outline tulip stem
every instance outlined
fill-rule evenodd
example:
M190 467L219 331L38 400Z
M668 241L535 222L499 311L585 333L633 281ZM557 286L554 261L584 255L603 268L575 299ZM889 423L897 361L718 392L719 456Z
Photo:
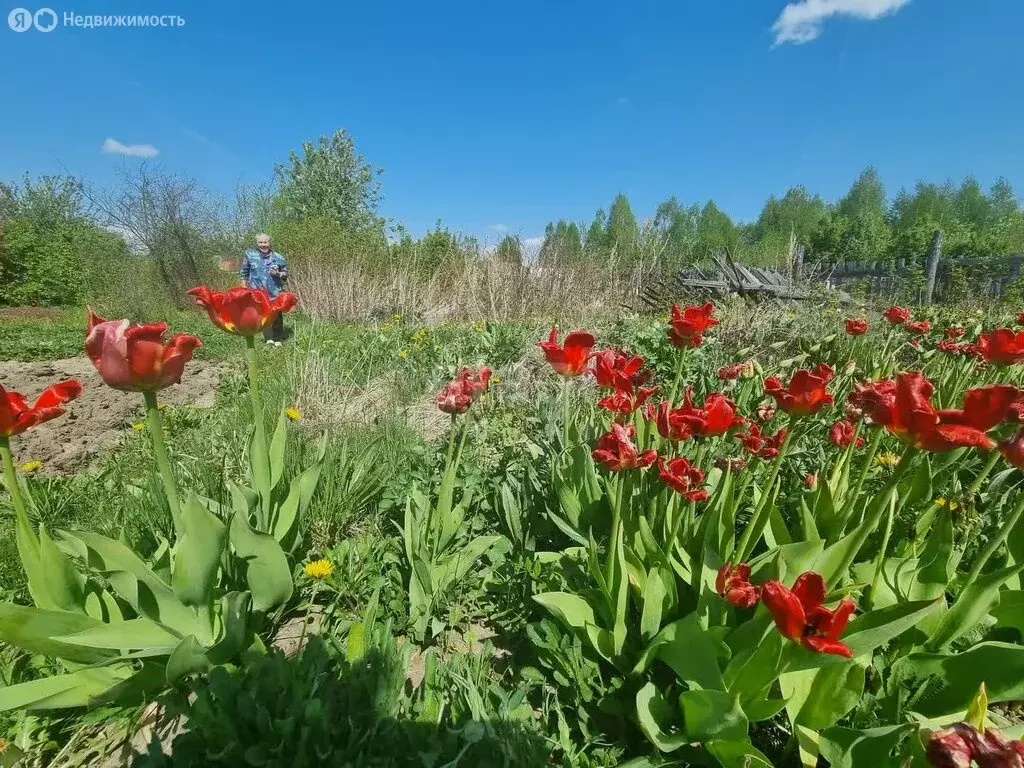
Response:
M779 453L772 465L767 482L763 485L764 491L741 538L740 542L731 560L736 563L744 562L749 556L768 523L770 506L769 501L773 494L776 481L796 428L791 428L787 433L780 448Z
M9 442L9 437L0 435L0 453L2 457L5 480L9 490L18 520L18 526L25 529L29 534L30 540L34 540L35 536L29 523L25 503L21 491Z
M851 543L845 550L842 561L835 566L832 573L824 574L827 583L830 587L845 577L867 539L878 527L890 499L897 491L899 483L917 453L917 449L909 446L902 456L887 484L878 495L874 497L865 515L865 519L850 535Z
M1024 513L1024 494L1021 495L1014 509L1007 518L995 536L990 539L972 567L965 584L969 585L977 581L987 562L1008 537Z
M569 417L570 415L569 400L570 393L569 388L569 378L563 378L562 403L563 435L563 451L568 450L569 446Z
M670 407L674 405L675 400L681 380L683 365L686 351L680 350L677 361L673 386L671 392L669 399Z
M992 450L981 470L978 475L969 487L967 493L967 497L970 498L977 494L980 488L999 460L1001 453L997 450Z
M895 496L893 495L887 505L888 509L888 514L886 518L886 526L884 530L882 542L877 557L872 580L870 588L865 597L865 607L868 611L872 608L879 580L881 578L886 557L886 551L889 545L893 526L894 519L896 514L895 505Z
M852 491L844 501L841 521L842 527L841 531L845 529L850 514L856 502L860 495L875 458L884 434L884 428L879 427L875 429L865 457L865 460Z
M263 409L259 386L258 358L254 336L246 336L248 373L253 410L254 428L254 435L251 459L256 475L267 479L269 484L270 472ZM268 499L263 503L269 503Z
M179 499L171 464L164 439L162 421L155 391L145 391L143 394L146 406L147 419L152 440L155 457L164 488L176 534L181 535Z

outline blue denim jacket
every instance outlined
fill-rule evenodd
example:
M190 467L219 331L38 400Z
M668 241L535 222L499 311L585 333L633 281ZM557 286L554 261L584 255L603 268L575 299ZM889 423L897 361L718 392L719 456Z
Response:
M278 295L284 288L284 283L287 278L287 267L284 257L272 249L266 257L257 249L251 248L245 251L240 272L241 277L247 287L263 290L272 298ZM271 275L269 269L275 266L279 272L278 276Z

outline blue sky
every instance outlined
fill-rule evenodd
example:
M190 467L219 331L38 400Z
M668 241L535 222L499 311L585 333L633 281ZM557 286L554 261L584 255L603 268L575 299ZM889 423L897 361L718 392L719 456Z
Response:
M586 223L621 190L643 218L670 194L687 203L712 199L738 219L755 218L766 196L799 183L831 200L841 196L861 168L876 164L891 193L921 177L939 180L974 173L984 185L1003 174L1023 193L1024 59L1018 54L1024 7L1020 0L797 0L730 0L450 2L287 3L82 0L53 10L81 14L179 14L187 21L181 29L67 28L19 33L0 26L0 80L5 114L0 117L0 178L67 170L100 185L109 182L131 145L150 145L166 167L192 175L217 193L230 193L239 181L259 183L302 141L346 126L367 158L384 169L382 212L421 234L437 220L493 242L505 229L527 238L540 234L547 220L563 217Z

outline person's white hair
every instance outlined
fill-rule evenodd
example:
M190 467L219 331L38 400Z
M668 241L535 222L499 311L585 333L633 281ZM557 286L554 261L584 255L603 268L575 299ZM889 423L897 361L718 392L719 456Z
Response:
M260 233L258 234L257 234L255 239L257 242L262 239L266 239L270 243L271 239L269 235L265 233Z

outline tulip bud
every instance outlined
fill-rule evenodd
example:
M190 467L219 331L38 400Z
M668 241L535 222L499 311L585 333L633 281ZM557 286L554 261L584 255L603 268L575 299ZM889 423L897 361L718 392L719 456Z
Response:
M817 487L817 474L812 473L806 475L804 479L804 484L807 489L811 490L815 490Z
M756 410L756 416L759 421L764 422L771 420L774 416L776 411L775 406L771 403L762 403Z
M969 726L958 724L947 730L934 732L929 739L926 751L927 759L933 768L970 768L974 751L971 747L970 738L974 734L965 734L965 730L970 731Z
M1007 461L1018 468L1024 468L1024 429L1020 429L1015 435L999 444L999 450Z
M714 459L714 466L724 471L729 468L734 473L740 471L746 467L746 461L741 457L733 457L719 456Z
M851 422L855 422L859 420L863 417L863 410L851 403L847 403L844 409L844 415L847 420Z

